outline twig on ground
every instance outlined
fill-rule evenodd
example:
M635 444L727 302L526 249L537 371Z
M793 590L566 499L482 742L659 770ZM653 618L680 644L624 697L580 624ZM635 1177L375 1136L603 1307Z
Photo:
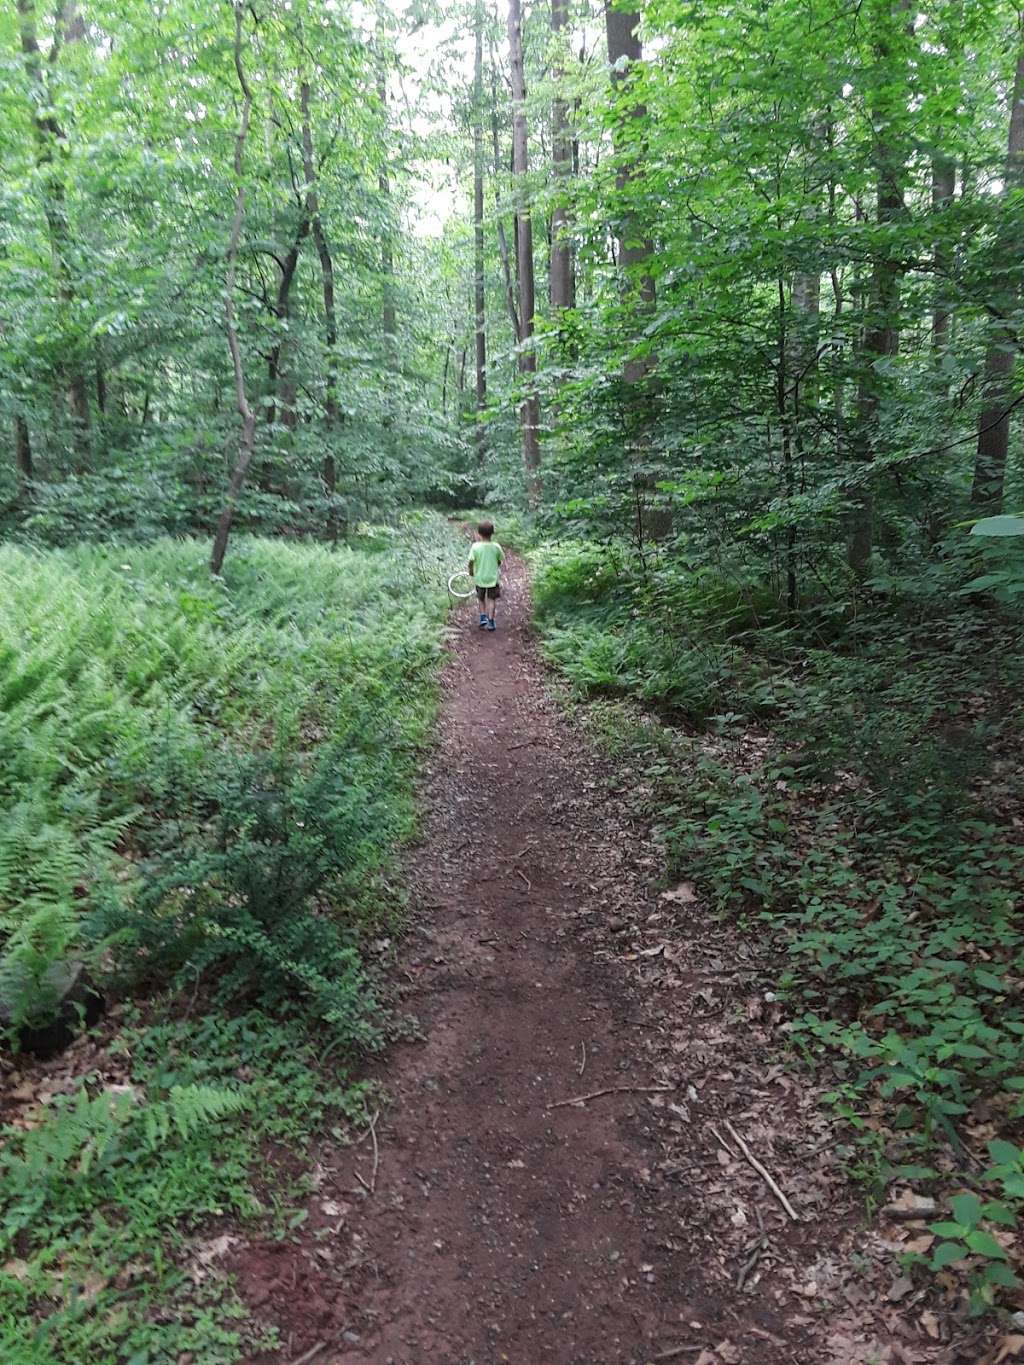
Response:
M290 1365L305 1365L324 1350L327 1348L328 1343L325 1341L319 1341L311 1348L291 1362Z
M759 1207L754 1205L758 1223L759 1234L752 1246L745 1262L741 1267L737 1277L736 1286L737 1292L741 1292L748 1277L756 1267L768 1248L768 1241Z
M379 1108L374 1114L373 1118L369 1122L369 1128L373 1149L373 1162L370 1185L370 1192L375 1193L380 1158L379 1153L379 1148L375 1126L380 1113Z
M752 1154L746 1142L729 1121L725 1119L725 1125L745 1156L748 1162L762 1177L772 1192L779 1201L791 1219L796 1222L800 1221L799 1217L786 1196L765 1166Z
M520 869L516 868L515 871L518 876L524 881L528 889L532 891L532 883Z
M585 1041L581 1041L581 1058L578 1070L578 1074L582 1077L586 1066L587 1054Z
M713 1125L709 1125L710 1130L718 1142L720 1146L727 1154L732 1159L737 1161L741 1159L733 1149L729 1145Z
M677 1358L685 1354L699 1352L704 1349L701 1345L688 1344L673 1347L661 1352L651 1359L655 1362L663 1361Z
M539 737L533 737L513 745L507 746L507 751L512 752L535 744L540 742Z
M367 1192L368 1193L372 1193L369 1185L358 1170L354 1170L355 1177Z
M616 1085L548 1104L544 1107L549 1110L561 1107L581 1105L590 1100L616 1093L641 1093L645 1094L666 1093L673 1093L676 1086L650 1086Z

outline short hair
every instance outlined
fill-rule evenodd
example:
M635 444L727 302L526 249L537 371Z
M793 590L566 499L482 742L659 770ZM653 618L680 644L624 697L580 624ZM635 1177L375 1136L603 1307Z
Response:
M479 523L477 529L479 535L486 539L491 537L494 532L494 526L492 522L486 520Z

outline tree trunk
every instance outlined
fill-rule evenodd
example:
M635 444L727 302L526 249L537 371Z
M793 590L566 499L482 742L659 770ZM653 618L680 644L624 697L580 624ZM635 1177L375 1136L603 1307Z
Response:
M1001 325L994 332L986 354L983 408L979 419L976 455L971 500L976 509L997 513L1001 508L1010 429L1011 379L1015 361L1019 352L1019 342L1012 327ZM1010 114L1005 187L1010 193L1024 187L1024 46L1023 42L1018 51ZM1014 209L1005 209L1005 222L999 237L1003 268L1011 268L1019 262L1022 248L1021 225ZM998 301L998 315L1004 319L1019 307L1019 290L1011 288Z
M521 325L518 311L507 236L504 223L500 189L502 171L498 121L497 84L497 72L492 53L491 76L491 125L496 231L504 283L507 308L515 339L517 343L521 340Z
M76 297L71 264L71 236L67 218L66 189L59 161L67 144L65 133L54 111L54 101L44 69L36 31L34 0L17 0L19 35L25 71L35 95L32 118L37 151L37 164L42 174L43 206L58 296L65 315L72 312ZM78 466L85 469L91 453L91 417L87 377L75 341L71 358L67 366L67 399ZM68 3L59 14L48 64L53 69L64 40L75 41L81 36L80 24L75 15L73 3Z
M882 392L888 382L876 362L899 353L898 313L901 293L901 266L886 242L874 257L862 346L860 379L857 392L855 452L862 474L852 489L847 562L858 579L866 576L873 549L873 500L866 472L874 457ZM875 41L875 53L879 70L888 74L883 88L876 92L870 119L877 131L875 146L876 190L876 223L883 229L896 224L905 213L903 185L906 172L904 139L892 126L905 119L909 98L905 70L892 71L893 48L905 31L909 0L895 0L895 4L887 3Z
M236 75L243 98L242 111L234 148L234 171L236 182L235 210L226 256L227 268L225 286L225 325L234 378L237 408L241 421L239 448L224 507L218 522L212 548L210 566L212 575L220 575L225 556L237 500L245 481L254 448L256 419L247 399L244 370L237 328L234 300L237 260L245 207L245 187L242 177L246 142L252 106L252 94L244 72L241 47L244 0L235 0L234 10L235 30L233 55Z
M386 75L381 54L381 64L378 80L378 94L382 111L382 132L383 154L378 179L384 213L381 240L382 295L382 326L385 342L389 350L393 351L397 331L394 277L394 247L391 216L391 199L387 160L388 109Z
M308 81L303 81L300 90L300 103L302 119L302 145L306 200L305 209L320 262L324 316L324 335L326 358L324 407L329 441L333 438L333 431L341 419L337 396L337 322L335 298L333 258L320 213L310 115L310 89ZM337 483L336 461L332 450L324 458L322 469L323 482L331 504L328 516L328 534L332 542L337 540L338 529L336 512L333 503Z
M513 110L513 169L516 188L516 234L519 292L520 336L518 358L524 393L520 406L524 461L529 499L537 503L540 489L539 400L536 389L537 358L534 341L535 295L531 210L525 195L525 178L528 173L528 140L525 102L526 92L522 44L522 23L521 0L510 0L508 22Z
M482 0L476 0L475 11L474 81L473 88L474 220L474 321L475 343L475 443L477 463L483 465L486 454L486 433L484 421L487 399L485 289L484 258L484 172L482 87L483 59L483 27L484 17Z
M953 256L951 249L941 235L934 246L934 259L936 268L931 336L933 348L938 358L948 346L951 315L945 301L948 295ZM937 151L932 158L932 206L936 215L940 215L953 203L955 192L955 160Z
M656 289L652 276L644 269L653 254L653 244L643 233L643 228L635 213L627 204L619 226L617 258L625 292L632 294L634 289L641 316L652 313L656 302ZM610 2L605 9L608 56L614 88L619 89L628 79L629 67L642 60L642 47L638 34L639 16L638 12L615 9ZM620 195L628 195L629 185L639 177L631 137L619 133L616 150L618 161L616 185ZM628 383L638 383L646 378L650 367L644 358L627 359L622 374ZM628 109L628 118L635 127L642 127L648 110L637 102Z
M552 164L555 183L555 204L552 212L549 281L549 301L553 311L575 307L575 293L572 246L569 239L567 193L572 170L572 141L568 124L566 101L556 92L551 112ZM556 43L560 43L568 21L569 0L551 0L551 25ZM554 74L557 92L564 77L559 54Z
M15 463L22 489L33 480L34 476L33 456L29 430L26 419L18 413L15 417Z
M281 424L293 429L296 423L294 383L287 374L286 362L289 345L285 326L290 318L290 297L302 246L310 227L308 213L304 207L294 241L283 261L279 262L280 278L273 312L283 332L268 355L268 377L270 394L273 401L267 405L266 423L272 425L277 418L279 408Z

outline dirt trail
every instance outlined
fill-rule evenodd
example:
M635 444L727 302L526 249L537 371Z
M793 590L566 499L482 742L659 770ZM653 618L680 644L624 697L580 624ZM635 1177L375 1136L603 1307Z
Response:
M386 1365L620 1365L674 1359L709 1365L767 1365L872 1359L856 1326L842 1334L840 1285L852 1279L834 1253L849 1208L832 1203L836 1186L813 1175L825 1157L811 1095L764 1057L764 993L725 930L698 923L688 887L666 900L650 889L659 869L650 842L614 792L614 774L591 752L547 692L530 640L528 586L522 564L511 560L496 634L475 631L472 603L458 616L438 740L424 792L427 828L408 870L421 925L405 946L406 1008L420 1020L423 1039L394 1047L380 1071L392 1101L377 1123L378 1170L368 1140L353 1151L323 1149L310 1217L296 1241L251 1248L236 1268L245 1298L282 1327L282 1352L259 1359ZM798 1205L793 1223L722 1125L731 1117ZM549 1107L560 1100L621 1086L580 1106ZM875 1359L923 1360L931 1356L881 1353ZM625 1087L672 1087L668 1094ZM821 1324L831 1310L830 1343Z

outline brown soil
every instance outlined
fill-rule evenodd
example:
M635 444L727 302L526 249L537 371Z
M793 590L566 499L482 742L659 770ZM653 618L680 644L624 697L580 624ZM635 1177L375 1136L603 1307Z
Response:
M370 1142L321 1150L309 1218L292 1240L246 1247L229 1259L245 1299L281 1332L282 1350L257 1360L410 1365L631 1365L669 1359L711 1365L937 1360L940 1346L916 1318L923 1290L902 1288L891 1303L863 1275L894 1279L886 1245L864 1239L834 1151L835 1141L809 1084L779 1062L781 1013L761 975L756 950L704 914L688 883L659 896L660 859L629 803L639 780L598 758L546 685L530 639L528 585L522 563L511 560L496 633L477 632L474 602L455 621L438 742L424 787L425 833L408 870L419 922L402 949L407 1008L420 1020L422 1039L394 1047L379 1073L390 1099L375 1125L379 1162ZM730 1122L794 1206L795 1222L740 1150ZM946 1325L944 1361L979 1359L951 1349ZM608 1090L573 1106L561 1101Z

